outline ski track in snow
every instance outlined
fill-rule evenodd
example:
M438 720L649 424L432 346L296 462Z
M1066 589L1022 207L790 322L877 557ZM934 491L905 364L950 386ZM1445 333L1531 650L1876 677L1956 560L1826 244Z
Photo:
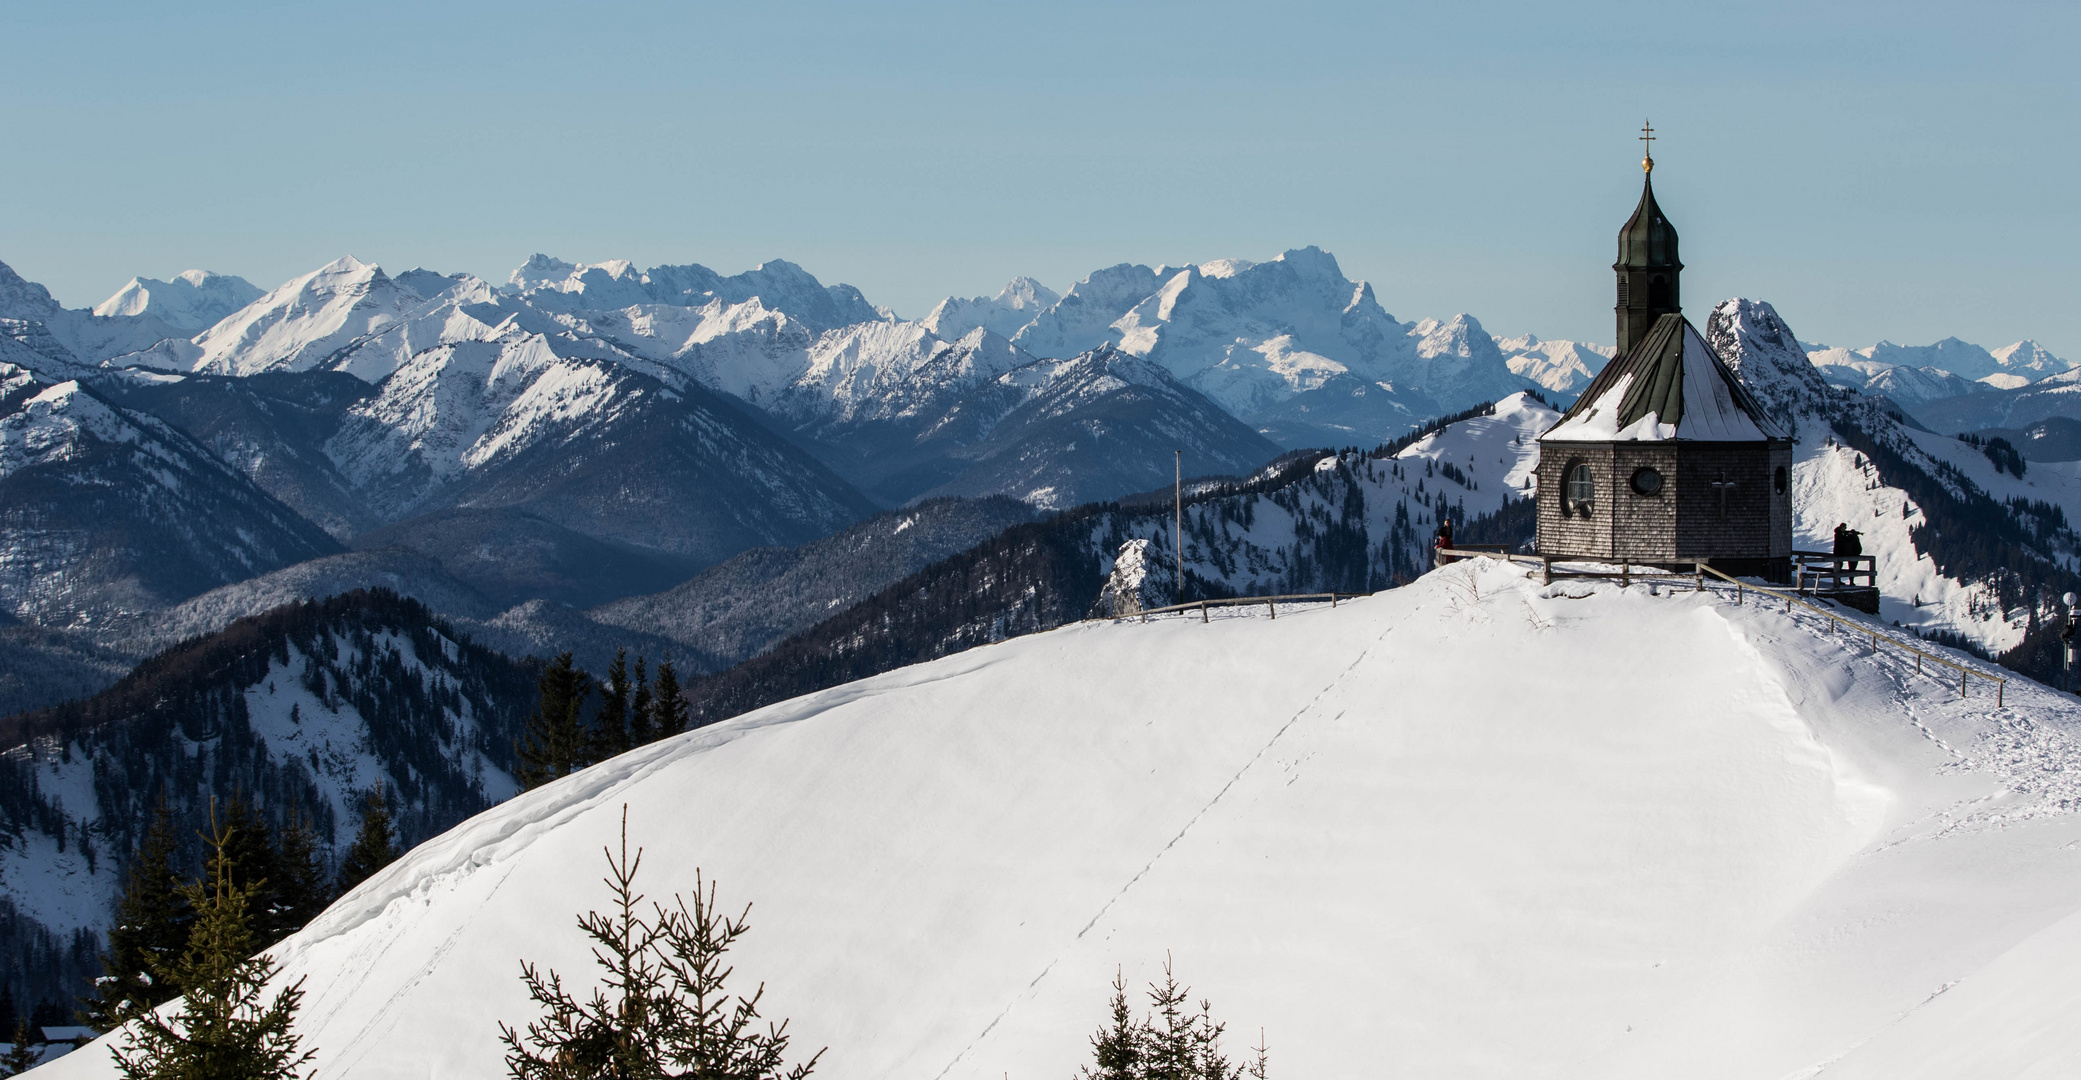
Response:
M1370 645L1334 679L1283 723L1256 753L1226 781L1216 794L1187 820L1177 833L1114 894L1110 897L1075 935L1074 940L1081 941L1124 896L1212 810L1243 776L1252 770L1290 730L1374 651ZM976 1041L963 1048L934 1078L940 1080L949 1074L977 1043L987 1036L1027 998L1022 998L1009 1004L978 1033ZM1027 986L1029 991L1036 990L1060 961L1058 957L1049 961ZM1392 626L1376 638L1375 644L1386 639L1392 631ZM1345 712L1340 710L1330 721L1341 719Z

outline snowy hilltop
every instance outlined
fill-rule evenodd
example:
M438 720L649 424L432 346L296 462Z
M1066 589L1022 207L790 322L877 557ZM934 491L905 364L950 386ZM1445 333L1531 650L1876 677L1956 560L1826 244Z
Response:
M2081 1063L2081 1042L2065 1015L2081 953L2074 898L2081 889L2081 729L2062 697L2013 679L1998 710L1991 689L1916 673L1912 656L1730 592L1540 584L1519 567L1478 560L1365 600L1264 616L1087 624L1007 642L799 699L632 752L482 813L366 881L275 952L309 991L299 1022L320 1076L504 1076L497 1025L534 1016L518 976L521 957L567 973L590 970L572 917L603 904L598 861L626 809L650 895L693 891L697 867L731 905L751 901L756 928L730 957L802 1047L830 1047L821 1067L844 1076L1069 1076L1088 1055L1116 969L1138 985L1169 956L1221 1013L1263 1027L1277 1074L1622 1077L2057 1075ZM104 1040L48 1067L54 1078L113 1076Z

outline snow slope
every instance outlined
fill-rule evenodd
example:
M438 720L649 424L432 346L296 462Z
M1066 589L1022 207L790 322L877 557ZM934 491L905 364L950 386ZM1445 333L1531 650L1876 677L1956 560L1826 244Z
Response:
M248 375L264 371L301 371L327 364L334 354L403 320L411 309L424 303L417 293L401 289L379 267L345 256L311 273L297 277L231 315L193 339L203 349L192 370L217 374ZM365 366L351 373L372 383L390 372Z
M1083 625L1012 641L799 699L638 751L495 808L425 845L345 898L281 949L286 978L309 978L301 1023L322 1077L503 1076L495 1024L533 1015L516 976L522 957L589 981L573 915L603 902L594 871L625 804L651 896L691 889L698 866L731 903L755 903L735 969L806 1050L829 1045L821 1076L1067 1077L1086 1056L1116 966L1139 986L1168 955L1241 1043L1262 1026L1280 1075L1608 1078L2070 1075L2081 1066L2081 1030L2072 1025L2081 887L2081 734L2064 699L2018 681L2001 710L1847 637L1726 597L1581 584L1553 590L1485 561L1432 573L1410 587L1337 607L1263 617ZM102 1046L53 1064L51 1078L113 1075Z
M1542 340L1532 334L1519 337L1499 339L1495 342L1505 357L1505 364L1512 373L1531 380L1564 399L1573 399L1615 355L1615 348L1590 343L1561 340Z
M2005 512L2025 524L2026 513L2010 500L2051 503L2070 516L2074 510L2076 469L2060 463L2022 478L1996 472L1984 453L1957 440L1908 428L1874 400L1829 384L1770 304L1736 297L1714 307L1705 332L1720 356L1796 439L1794 475L1795 545L1799 550L1828 550L1837 522L1862 531L1864 553L1877 556L1882 616L1922 632L1951 631L1998 653L2020 644L2036 620L2048 619L2051 595L2042 587L2020 604L2003 602L2000 582L1984 575L1969 581L1940 571L1930 549L1947 541L1940 528L1915 535L1928 521L1928 510L1905 490L1909 485L1941 489L1934 497L1993 500L1974 513ZM1845 445L1845 434L1857 431L1901 457L1904 474L1885 474L1864 454ZM2031 547L2025 555L2053 566L2072 564L2074 537L2054 534ZM1965 562L1960 546L1993 543L1984 536L1951 538L1946 558ZM2003 397L1991 391L1957 401Z

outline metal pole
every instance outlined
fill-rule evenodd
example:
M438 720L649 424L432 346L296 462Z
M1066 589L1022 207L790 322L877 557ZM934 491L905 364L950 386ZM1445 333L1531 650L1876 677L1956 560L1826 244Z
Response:
M1182 566L1182 450L1174 450L1174 464L1176 471L1174 486L1174 538L1176 562L1176 580L1178 601L1183 602L1184 584Z

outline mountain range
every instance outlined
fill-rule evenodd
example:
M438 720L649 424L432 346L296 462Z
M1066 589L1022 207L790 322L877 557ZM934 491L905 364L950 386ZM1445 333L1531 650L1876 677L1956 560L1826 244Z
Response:
M527 300L523 289L569 297L667 288L670 274L571 266L492 290L471 279L400 275L450 338L409 355L374 385L353 373L411 321L386 323L318 362L235 374L84 365L26 320L12 340L30 364L6 374L11 470L50 485L111 486L152 512L135 519L72 521L71 557L38 588L17 589L23 705L81 695L143 660L152 671L252 641L251 620L288 627L313 600L364 591L324 646L294 646L331 664L332 700L409 696L397 669L426 686L501 675L500 733L529 698L522 658L571 651L596 675L618 649L682 661L695 719L709 723L839 683L1103 614L1124 595L1141 607L1201 596L1389 589L1424 575L1431 529L1450 518L1466 543L1528 542L1536 437L1558 413L1528 389L1366 450L1286 452L1192 384L1235 358L1190 372L1190 350L1108 340L1068 357L1038 358L1019 345L1039 317L1002 335L1003 324L1045 297L1027 285L964 305L971 324L956 342L891 317L812 333L806 320L844 295L796 290L802 319L691 273L704 308L757 316L747 338L715 333L695 345L808 340L804 353L775 366L720 364L716 350L665 350ZM2080 545L2067 522L2081 512L2081 473L2033 465L2027 476L1977 445L1916 429L1891 402L1829 383L1770 305L1736 299L1714 309L1704 328L1717 351L1798 436L1799 543L1819 547L1838 521L1856 522L1881 562L1884 619L2039 672ZM1600 352L1568 343L1490 341L1468 317L1403 328L1408 354L1447 373L1471 357L1540 358L1547 373L1587 369ZM1230 475L1185 484L1185 550L1172 544L1166 451L1210 432L1242 448ZM14 873L63 877L61 839L117 828L116 812L65 804ZM892 455L925 445L876 483L940 494L886 513L839 471L843 448ZM741 521L734 554L669 514L704 500L713 512L740 502L771 513ZM48 979L67 979L63 927L15 914ZM1205 300L1126 323L1150 340L1188 342ZM133 554L181 543L201 552L174 585ZM261 706L253 667L197 699ZM93 746L63 742L27 752L62 787L64 765ZM399 804L429 825L462 805L453 793ZM366 766L327 799L377 778L403 785L402 762ZM1281 403L1320 401L1322 387L1361 381L1349 364ZM802 540L769 541L821 492L837 510L799 517ZM1183 276L1186 288L1253 277L1226 265ZM364 708L328 739L369 738L375 714ZM91 706L100 726L129 723L124 705ZM476 734L449 748L477 746L488 768L507 768ZM1297 279L1298 265L1268 276L1265 290ZM274 718L267 746L297 737ZM745 487L770 473L797 486ZM1051 502L1043 488L1089 484ZM738 391L709 385L731 371Z

